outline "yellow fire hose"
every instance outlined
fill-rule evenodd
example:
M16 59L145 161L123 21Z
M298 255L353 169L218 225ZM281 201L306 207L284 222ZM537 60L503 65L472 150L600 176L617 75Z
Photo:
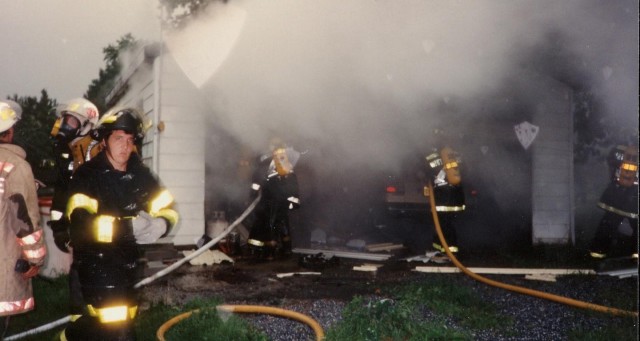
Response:
M266 314L289 318L305 323L311 327L315 333L317 341L321 341L324 340L324 332L320 325L313 319L303 314L288 310L268 306L246 305L220 305L215 308L220 312L237 313L245 313ZM157 331L156 336L159 341L166 341L164 334L173 326L182 320L188 318L194 313L200 312L197 310L193 310L176 316L165 322Z
M638 312L628 311L610 307L598 305L565 297L560 296L539 291L518 286L503 283L486 278L470 271L462 264L458 260L449 250L441 228L437 214L434 197L432 184L430 182L428 188L430 205L436 231L439 239L447 255L458 269L474 279L489 285L527 295L549 300L560 303L569 305L580 308L593 310L619 316L631 316L638 317Z

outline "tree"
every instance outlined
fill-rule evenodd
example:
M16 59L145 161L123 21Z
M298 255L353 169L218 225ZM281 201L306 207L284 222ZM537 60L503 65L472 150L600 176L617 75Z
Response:
M21 120L16 123L15 128L15 132L14 143L24 148L27 154L26 159L32 167L35 177L47 184L51 184L54 180L54 153L50 133L56 118L54 110L57 104L55 100L50 98L46 90L42 89L40 98L34 97L19 97L16 94L8 99L15 101L21 105L23 111Z
M119 39L114 45L110 44L103 49L104 57L106 64L105 68L99 70L99 77L92 80L84 97L96 105L100 113L102 113L109 109L109 103L105 102L107 97L113 88L122 68L119 59L120 52L125 49L135 47L138 43L130 32Z
M211 3L215 1L220 1L224 3L228 2L228 0L160 0L160 4L163 9L164 14L162 19L165 25L170 28L179 28L183 26L188 18L192 16L197 16L202 11Z

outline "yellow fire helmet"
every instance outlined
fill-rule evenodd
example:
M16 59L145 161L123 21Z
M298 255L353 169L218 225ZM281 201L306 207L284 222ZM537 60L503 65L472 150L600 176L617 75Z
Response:
M627 146L624 151L622 163L620 164L618 181L621 185L626 187L630 187L638 183L638 151L636 146Z

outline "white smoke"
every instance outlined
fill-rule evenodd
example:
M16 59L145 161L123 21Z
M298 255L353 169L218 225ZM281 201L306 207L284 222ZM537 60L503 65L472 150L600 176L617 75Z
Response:
M271 135L278 134L285 138L329 141L357 161L374 160L424 142L432 129L443 124L441 108L456 100L458 114L484 119L475 105L501 91L505 81L526 83L527 79L516 79L522 51L535 52L534 47L545 43L546 34L553 30L565 37L566 45L558 47L570 51L594 87L600 91L612 115L619 115L626 121L637 119L637 81L637 21L631 20L637 12L637 3L633 1L515 1L323 1L280 0L267 2L245 0L217 6L234 6L242 9L244 23L237 41L221 66L201 88L210 100L218 123L249 145L260 148ZM201 41L206 42L208 37L203 32ZM514 94L524 98L528 94Z
M301 160L319 173L334 175L367 168L388 168L404 156L423 150L433 143L433 128L445 128L463 136L465 131L482 129L503 141L510 139L519 146L512 126L522 122L545 93L531 90L536 77L551 77L573 88L590 88L604 105L605 115L627 126L638 127L638 3L634 0L513 0L440 1L408 0L399 1L369 0L237 0L215 6L233 8L235 13L242 12L242 25L229 38L235 40L221 64L209 71L212 76L200 84L200 91L210 100L213 122L243 143L257 150L264 150L270 137L276 135L290 142L299 150L309 149L310 153ZM511 161L506 159L515 151L504 152L481 144L462 147L478 155L467 155L468 160L481 160L502 161L503 165L487 164L481 167L504 174L494 174L492 185L500 186L507 202L518 202L513 196L524 187L514 183L530 181L524 166L526 155ZM513 182L507 187L500 182L504 177ZM210 35L204 32L199 36L205 42Z

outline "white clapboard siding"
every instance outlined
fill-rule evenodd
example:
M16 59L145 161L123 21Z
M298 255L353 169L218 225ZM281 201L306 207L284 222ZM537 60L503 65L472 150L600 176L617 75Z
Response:
M545 96L539 96L540 101L537 105L533 118L533 124L539 126L539 132L532 146L532 244L566 244L574 241L573 192L573 154L572 139L573 135L572 94L571 90L565 85L549 79L542 79L537 86L536 91L544 91Z
M186 78L168 53L160 53L159 45L153 43L125 56L120 79L111 96L119 97L115 106L132 106L142 109L152 125L146 136L142 150L143 160L158 176L163 185L173 194L180 219L177 225L168 236L159 241L179 245L192 245L204 232L204 170L205 150L204 145L206 137L204 121L208 108L204 100Z
M173 192L181 218L179 224L170 235L172 242L176 245L187 245L194 244L197 239L203 235L205 226L204 213L205 150L204 146L206 133L204 121L208 108L204 100L179 69L169 53L162 55L162 70L160 92L160 120L164 124L164 129L159 135L158 172L163 182Z

